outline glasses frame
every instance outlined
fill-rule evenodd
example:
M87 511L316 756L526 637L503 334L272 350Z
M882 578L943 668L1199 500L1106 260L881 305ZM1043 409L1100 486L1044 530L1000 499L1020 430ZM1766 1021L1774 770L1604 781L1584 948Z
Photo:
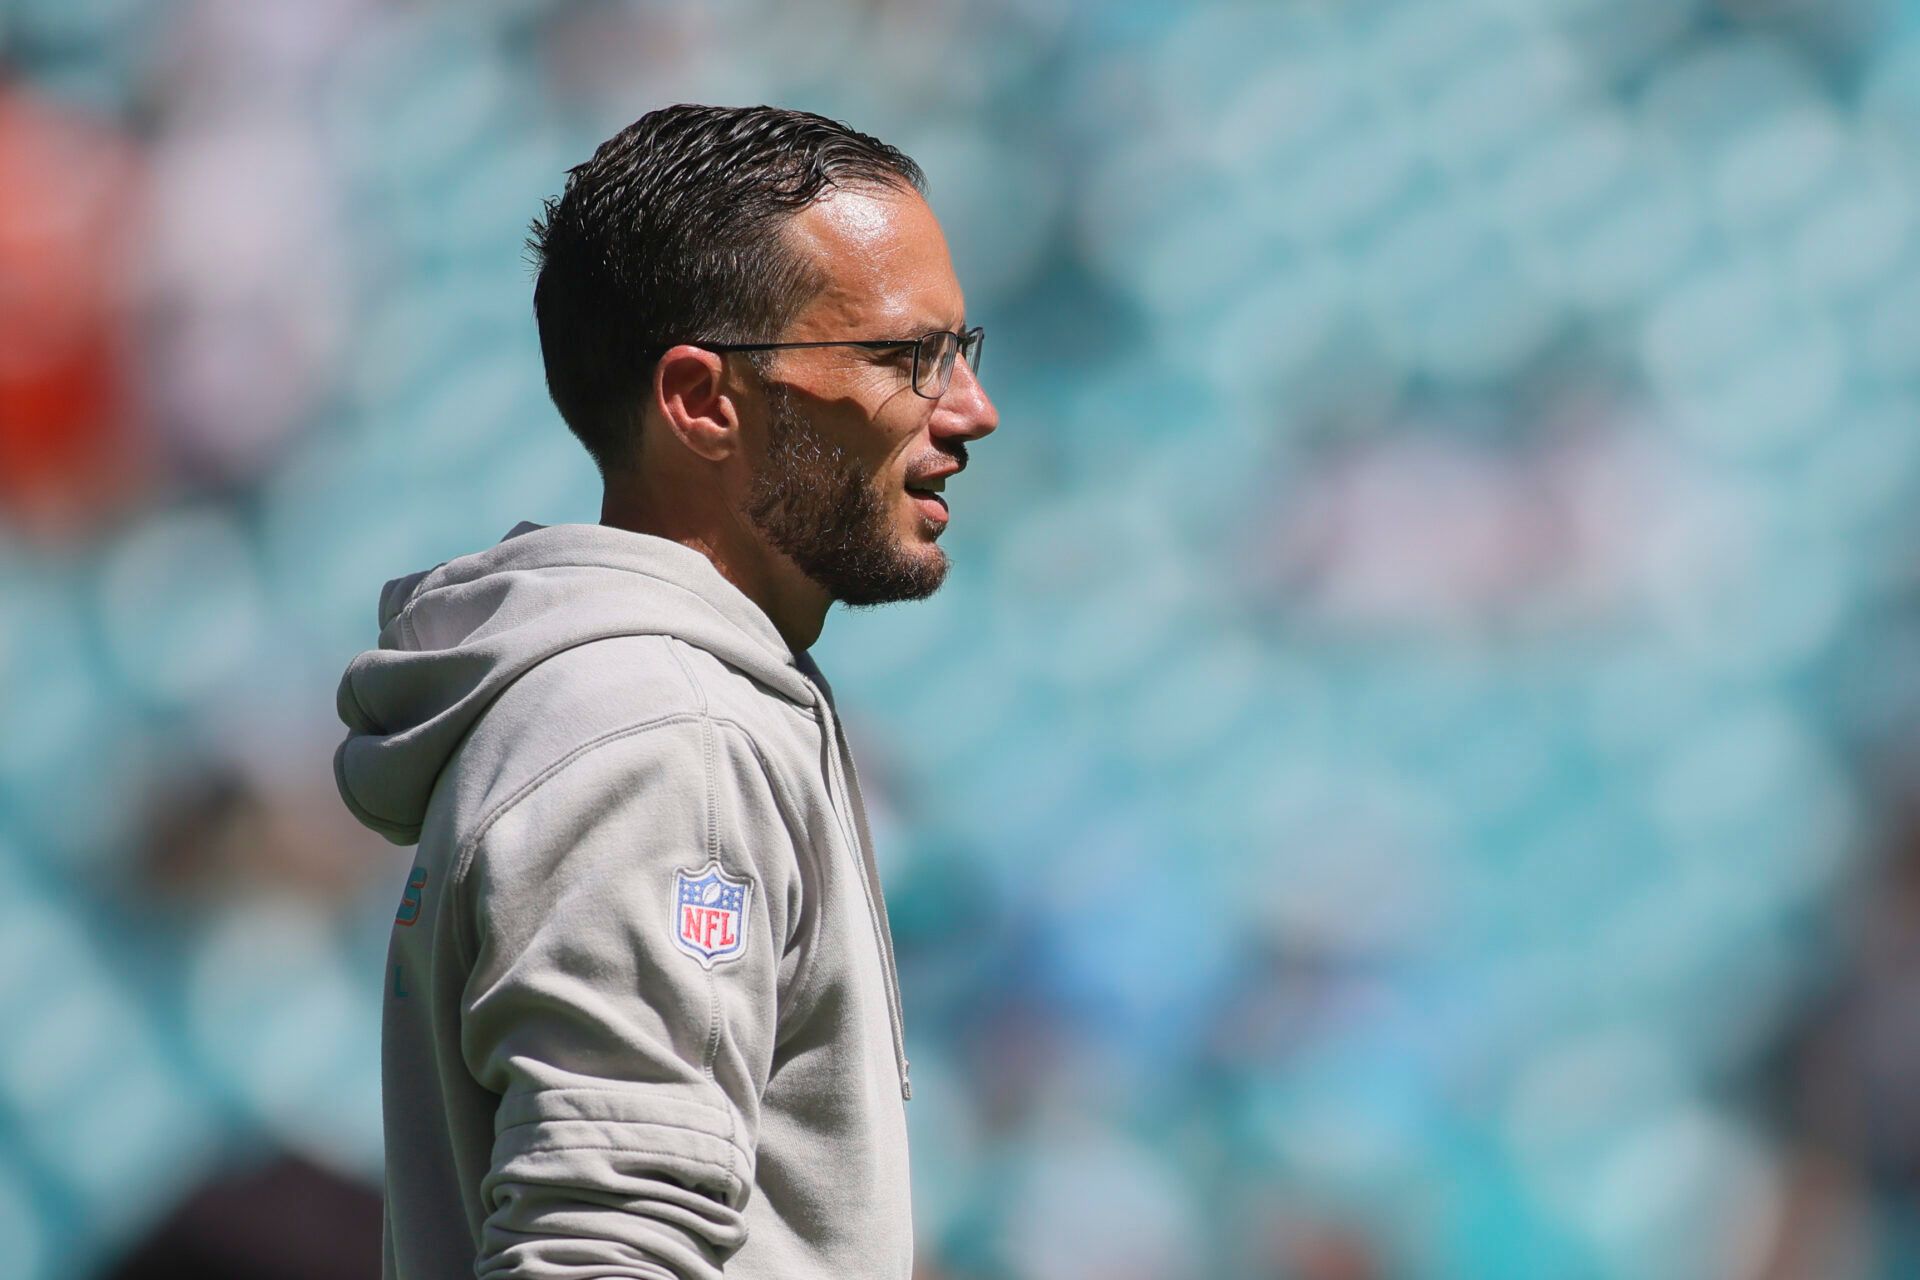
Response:
M977 378L984 341L984 327L976 326L961 331L933 331L915 338L888 340L851 340L753 343L725 343L695 342L687 344L719 352L752 351L846 347L880 350L911 346L915 352L911 386L916 394L931 400L939 400L950 387L954 362L964 357ZM936 338L955 338L954 357L938 370L938 388L930 393L920 389L923 362L927 360L928 343Z

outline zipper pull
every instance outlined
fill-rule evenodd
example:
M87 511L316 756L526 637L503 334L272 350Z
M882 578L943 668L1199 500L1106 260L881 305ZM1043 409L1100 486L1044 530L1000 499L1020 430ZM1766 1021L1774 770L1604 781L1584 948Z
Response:
M912 1090L910 1080L910 1062L902 1057L902 1093L903 1101L910 1101L912 1097Z

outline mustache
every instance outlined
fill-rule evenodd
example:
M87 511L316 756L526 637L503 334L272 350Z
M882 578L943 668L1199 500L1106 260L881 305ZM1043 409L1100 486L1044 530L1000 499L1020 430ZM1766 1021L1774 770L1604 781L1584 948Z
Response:
M954 475L963 471L968 464L968 454L965 442L955 441L951 445L935 446L928 455L924 455L909 471L909 476L922 477L933 470L945 470L943 462L950 459Z

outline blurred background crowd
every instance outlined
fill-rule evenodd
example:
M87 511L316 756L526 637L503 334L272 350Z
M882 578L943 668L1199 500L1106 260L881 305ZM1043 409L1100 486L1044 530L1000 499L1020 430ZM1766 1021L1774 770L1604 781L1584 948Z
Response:
M1920 1273L1920 7L1895 0L1049 0L625 3L608 0L0 0L0 1274L15 1278L371 1275L381 1160L377 1046L384 945L409 858L354 826L332 792L333 688L348 657L372 642L379 584L495 541L518 521L595 520L598 480L545 398L522 242L530 217L597 142L649 108L681 100L806 106L901 145L929 171L1004 422L954 487L950 585L928 604L832 617L817 653L844 701L873 795L905 992L923 1280L1860 1279Z

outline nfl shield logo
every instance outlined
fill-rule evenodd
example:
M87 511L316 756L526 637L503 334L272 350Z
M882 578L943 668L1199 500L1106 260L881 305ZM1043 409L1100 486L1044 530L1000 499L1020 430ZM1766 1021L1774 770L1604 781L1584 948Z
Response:
M708 863L704 868L675 870L674 935L675 944L708 968L739 957L743 953L752 881L727 877L716 860Z

